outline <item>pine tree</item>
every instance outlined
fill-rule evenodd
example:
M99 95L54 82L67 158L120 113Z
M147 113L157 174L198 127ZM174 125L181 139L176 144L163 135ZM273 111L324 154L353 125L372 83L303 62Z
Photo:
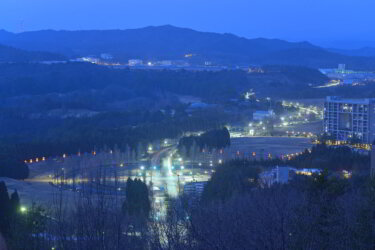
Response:
M19 211L20 205L20 200L17 190L15 190L11 195L10 201L10 205L11 213L13 214L17 213L18 209Z
M5 183L3 181L1 182L0 183L0 230L3 234L7 234L7 233L9 229L9 207L10 203L8 191Z

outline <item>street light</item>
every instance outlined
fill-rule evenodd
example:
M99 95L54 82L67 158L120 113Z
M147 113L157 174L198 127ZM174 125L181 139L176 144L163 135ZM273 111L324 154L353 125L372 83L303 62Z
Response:
M27 213L27 208L25 206L21 206L20 208L20 212L24 214Z

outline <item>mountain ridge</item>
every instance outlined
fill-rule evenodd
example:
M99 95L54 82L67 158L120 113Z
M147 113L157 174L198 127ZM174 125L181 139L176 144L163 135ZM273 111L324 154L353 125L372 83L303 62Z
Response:
M316 46L306 41L298 42L290 42L278 39L272 39L260 38L250 39L227 33L202 32L187 28L181 28L170 25L162 26L148 26L143 28L120 30L85 30L81 31L51 30L34 31L19 33L0 32L0 43L22 49L44 51L61 54L71 58L93 55L98 57L102 53L108 53L114 55L114 60L125 62L130 59L138 58L145 60L185 60L191 63L201 64L206 61L210 61L216 64L231 65L270 64L297 65L319 68L337 67L337 64L344 63L351 69L375 69L375 62L374 58L345 55ZM191 55L187 59L184 55ZM310 52L315 50L316 54Z

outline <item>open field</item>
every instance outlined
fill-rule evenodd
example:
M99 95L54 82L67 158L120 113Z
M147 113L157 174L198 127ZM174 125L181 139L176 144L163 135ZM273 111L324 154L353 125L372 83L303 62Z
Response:
M268 157L269 153L273 157L280 157L283 155L295 153L300 152L306 149L312 147L311 138L282 137L243 137L241 138L231 138L231 145L229 149L231 155L235 155L239 151L241 156L252 157L252 153L255 152L257 157Z

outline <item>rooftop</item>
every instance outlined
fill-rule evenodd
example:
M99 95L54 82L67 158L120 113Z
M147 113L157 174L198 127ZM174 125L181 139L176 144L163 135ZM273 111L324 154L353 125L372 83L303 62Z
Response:
M355 104L366 104L375 103L375 98L371 98L355 99L349 99L343 98L336 96L327 96L326 98L326 102L344 103Z

